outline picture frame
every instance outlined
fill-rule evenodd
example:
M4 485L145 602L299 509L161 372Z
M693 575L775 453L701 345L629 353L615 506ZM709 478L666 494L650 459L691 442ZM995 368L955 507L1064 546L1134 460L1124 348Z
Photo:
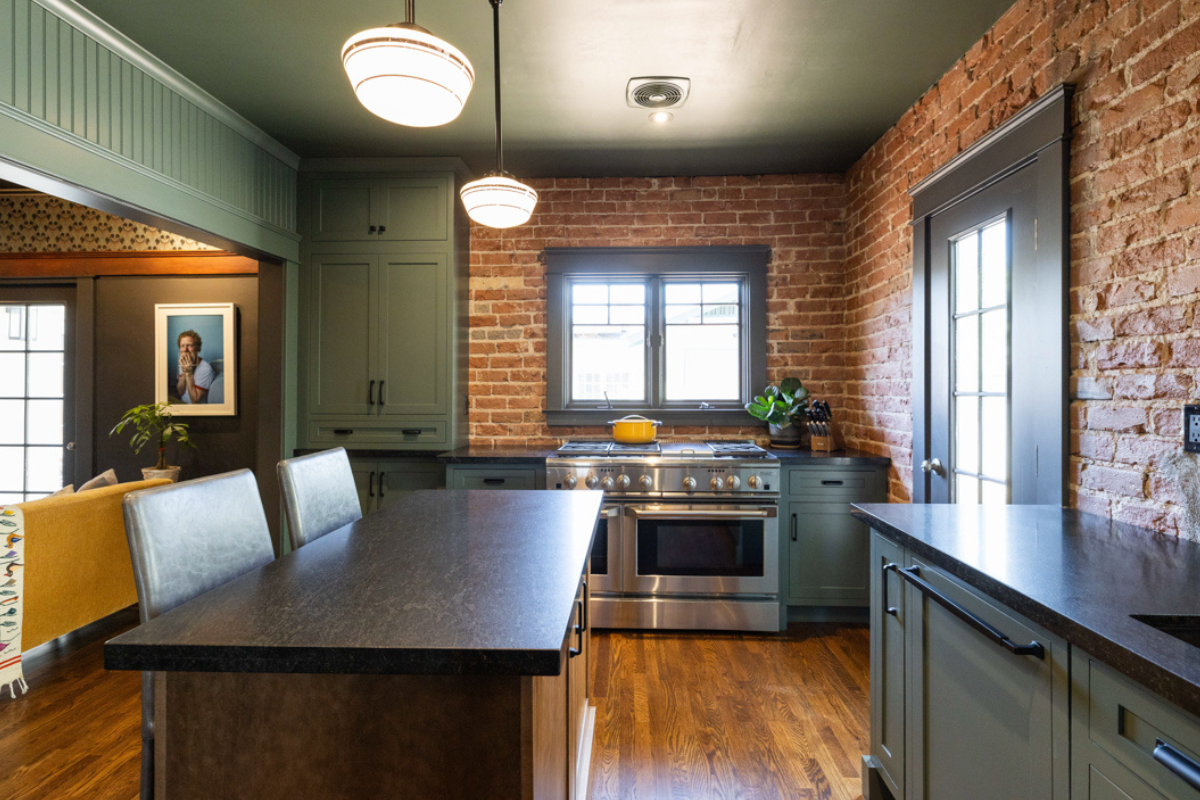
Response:
M155 304L155 402L168 404L170 413L182 416L236 416L237 376L236 306L232 303L202 303L198 304ZM190 371L184 361L192 361Z

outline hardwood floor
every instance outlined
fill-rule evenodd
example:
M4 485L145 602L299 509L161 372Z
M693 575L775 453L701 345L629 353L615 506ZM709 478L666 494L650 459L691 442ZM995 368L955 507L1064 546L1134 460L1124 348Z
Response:
M592 770L592 800L700 800L732 798L767 798L853 800L860 797L859 756L868 749L868 644L866 628L803 624L783 636L643 633L596 633L593 639L593 689L598 712ZM103 670L101 642L137 622L128 612L100 633L95 631L25 666L30 692L15 701L0 699L0 796L8 800L74 798L94 800L133 800L138 796L140 675Z

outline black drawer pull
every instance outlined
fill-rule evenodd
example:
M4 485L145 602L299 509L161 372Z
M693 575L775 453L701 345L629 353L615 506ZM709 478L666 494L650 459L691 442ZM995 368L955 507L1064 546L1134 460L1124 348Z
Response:
M371 225L370 227L369 225L369 233L373 235L376 231L376 228L377 229L375 225Z
M336 435L350 435L354 433L354 429L334 429L333 432Z
M791 526L790 530L792 542L798 541L798 514L791 514Z
M376 381L371 379L369 386L368 395L368 399L369 405L373 406L375 405L374 396L375 385Z
M821 482L823 486L840 486L844 485L844 480L822 480Z
M375 471L371 471L369 477L369 488L368 497L375 497Z
M503 485L507 480L503 478L483 478L483 483L487 485Z
M1193 789L1200 790L1200 764L1165 742L1161 739L1156 739L1156 746L1153 752L1153 758L1186 783Z
M386 381L381 380L379 387L379 404L381 407L385 405L385 399L384 388Z
M920 568L915 565L906 569L897 569L897 573L906 580L911 583L925 595L939 604L980 633L1016 655L1028 655L1041 659L1045 657L1044 647L1036 641L1026 645L1017 645L1000 631L941 593L934 587L919 577Z
M402 434L406 436L412 436L419 435L424 431L421 429L402 429Z
M378 228L378 230L379 234L383 234L386 230L386 226L382 225L381 224Z
M381 471L379 475L379 484L378 488L379 492L379 498L383 499L385 495L385 479L386 473Z

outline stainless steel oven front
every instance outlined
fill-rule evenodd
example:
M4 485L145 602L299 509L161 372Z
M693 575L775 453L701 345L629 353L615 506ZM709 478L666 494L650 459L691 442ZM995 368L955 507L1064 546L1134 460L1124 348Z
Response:
M622 562L623 529L625 521L623 504L606 503L602 508L591 551L589 573L589 587L591 592L619 592L621 588L623 567Z

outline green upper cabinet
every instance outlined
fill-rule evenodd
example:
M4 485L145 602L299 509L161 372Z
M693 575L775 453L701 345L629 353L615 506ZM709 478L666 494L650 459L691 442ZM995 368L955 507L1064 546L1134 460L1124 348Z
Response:
M388 415L424 414L442 415L448 412L446 372L450 363L447 345L447 281L445 256L397 256L379 256L379 322L380 362L377 373L382 385L379 392L379 412Z
M325 179L312 181L309 208L310 241L445 241L449 238L450 222L445 211L450 184L439 176L384 179Z

